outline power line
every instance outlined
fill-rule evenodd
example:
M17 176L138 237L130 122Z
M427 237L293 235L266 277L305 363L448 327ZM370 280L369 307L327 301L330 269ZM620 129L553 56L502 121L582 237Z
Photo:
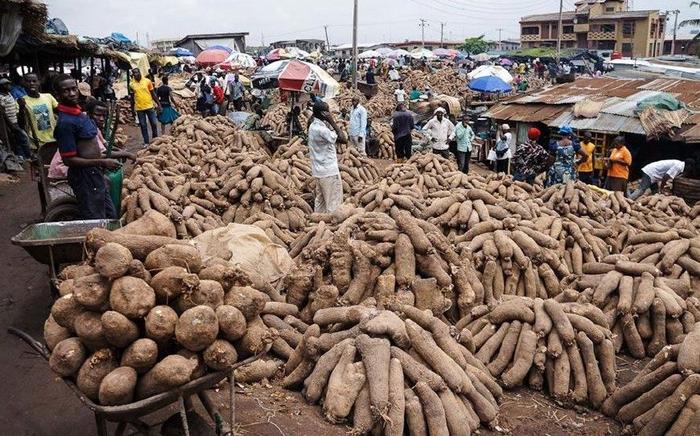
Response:
M421 27L421 44L423 48L425 44L425 27L430 25L425 22L428 21L422 18L418 18L420 22L419 27Z

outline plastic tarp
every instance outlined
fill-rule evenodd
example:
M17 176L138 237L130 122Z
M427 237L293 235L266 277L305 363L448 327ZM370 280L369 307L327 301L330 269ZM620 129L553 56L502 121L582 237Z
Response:
M295 265L285 248L272 242L263 230L255 226L231 223L227 226L207 231L196 237L192 241L203 257L204 262L213 257L223 259L237 265L247 273L258 276L272 284L287 275Z
M120 44L131 44L132 42L130 39L123 34L118 32L115 32L110 35L111 39Z
M685 108L684 104L672 95L667 93L659 93L659 94L649 97L639 102L636 107L635 112L638 114L642 113L646 108L651 107L664 110L673 111L679 110Z
M21 31L23 18L17 11L8 11L0 15L0 57L3 57L7 55L12 51Z
M68 28L62 20L58 18L54 18L47 21L46 26L46 33L50 34L63 35L68 35L69 33Z
M128 60L132 68L138 68L141 72L142 76L144 77L148 76L150 67L147 54L143 53L135 52L128 52Z

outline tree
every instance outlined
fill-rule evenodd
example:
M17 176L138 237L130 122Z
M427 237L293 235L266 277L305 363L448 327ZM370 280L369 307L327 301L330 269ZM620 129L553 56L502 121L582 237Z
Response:
M485 35L481 35L479 36L465 39L465 43L459 47L470 54L477 54L482 53L487 51L488 47L488 43L484 39Z
M693 27L700 27L700 19L690 19L686 20L682 20L678 27L684 27L688 26ZM697 33L689 45L688 50L689 50L691 46L696 45L700 40L700 33ZM700 2L696 1L692 1L690 4L690 7L696 7L700 9ZM696 50L700 56L700 47L696 47Z

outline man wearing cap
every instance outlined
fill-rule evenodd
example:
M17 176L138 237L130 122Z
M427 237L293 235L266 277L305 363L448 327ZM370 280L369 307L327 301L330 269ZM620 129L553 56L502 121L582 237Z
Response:
M492 154L490 154L491 160L496 162L496 172L508 172L510 160L515 152L515 141L510 129L509 124L503 124L498 128L496 135L496 144Z
M528 140L516 147L516 151L512 161L513 174L513 178L518 181L522 181L533 184L536 177L545 170L551 161L549 153L538 143L541 133L539 129L531 127L528 131Z
M336 142L347 143L345 135L336 123L330 112L327 102L315 102L313 108L313 117L308 129L308 142L312 176L316 180L314 210L319 213L332 213L341 205L343 194L342 181L340 176L336 151Z
M349 131L350 141L353 145L360 153L362 155L366 156L367 117L368 117L366 109L361 105L358 97L352 97L352 108L350 114Z
M471 126L469 115L465 113L462 117L462 119L456 126L454 135L457 142L457 150L456 155L457 159L458 169L465 174L469 173L469 166L472 150L472 143L475 138L475 134Z
M438 107L434 112L434 117L430 119L423 128L424 133L425 132L432 144L432 151L447 159L450 157L448 141L454 139L455 133L455 126L445 116L446 112L444 108Z

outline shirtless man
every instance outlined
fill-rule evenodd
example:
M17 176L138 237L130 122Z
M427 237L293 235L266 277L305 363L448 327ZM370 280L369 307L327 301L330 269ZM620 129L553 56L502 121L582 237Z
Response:
M83 112L78 104L80 96L77 83L74 79L66 75L62 75L56 78L55 87L59 102L57 109L58 113L58 118L54 133L62 160L68 168L68 181L77 199L82 219L116 219L117 215L106 185L103 174L103 169L115 169L121 166L120 162L114 159L107 159L103 157L97 141L97 128L94 122Z

